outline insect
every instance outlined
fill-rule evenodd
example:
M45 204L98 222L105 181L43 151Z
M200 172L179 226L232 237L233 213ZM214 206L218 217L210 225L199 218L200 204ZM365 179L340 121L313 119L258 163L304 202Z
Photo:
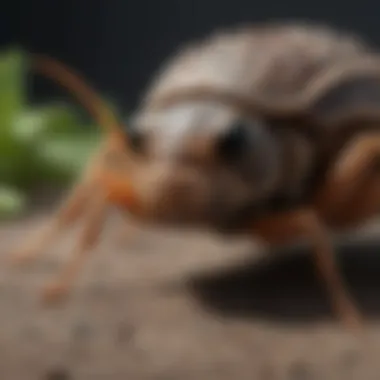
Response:
M380 60L377 51L360 38L324 26L291 23L287 24L263 24L217 33L182 49L163 66L156 76L136 112L131 116L128 133L81 80L55 61L39 60L36 68L72 90L108 131L104 145L95 156L60 210L40 235L34 236L11 256L19 264L35 257L62 232L84 217L83 232L74 255L55 282L46 289L45 296L50 300L66 295L100 234L108 205L112 204L134 215L138 220L170 226L194 226L225 234L240 234L263 238L273 247L305 237L311 244L318 272L326 287L333 310L345 325L352 328L362 326L361 313L349 293L334 258L334 250L329 238L330 232L354 228L375 215L380 207L380 181L377 175L377 162L380 152L379 128L380 112Z

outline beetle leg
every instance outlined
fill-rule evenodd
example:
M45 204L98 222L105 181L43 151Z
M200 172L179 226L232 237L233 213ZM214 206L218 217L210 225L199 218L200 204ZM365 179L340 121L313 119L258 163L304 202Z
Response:
M346 205L342 205L341 209L334 210L335 212L331 220L326 219L331 223L332 222L341 227L357 227L364 221L372 219L376 215L377 215L380 209L380 178L378 173L373 173L374 175L362 182L362 186L358 188L357 192L349 201Z
M313 210L307 209L294 211L278 215L271 216L254 223L251 230L255 235L260 236L267 240L269 244L281 244L287 240L291 240L296 237L303 237L309 239L312 243L315 261L320 276L327 289L333 309L345 326L352 328L361 327L361 315L354 303L347 290L334 257L335 253L327 232L316 214Z
M85 221L84 228L73 257L66 265L56 280L47 286L43 294L44 300L48 302L57 300L66 295L69 291L73 282L80 271L84 263L88 253L93 249L97 242L102 230L105 220L108 203L105 197L101 196L95 196L91 202L91 206L88 210Z
M94 155L76 186L71 190L67 198L63 203L60 210L53 216L51 221L37 234L33 234L25 239L25 243L20 247L12 252L10 256L10 261L15 265L27 263L36 259L38 255L42 254L45 249L56 240L56 238L75 224L83 214L91 197L93 190L99 186L98 177L100 171L105 157L111 146L110 141L106 141L103 147Z
M380 137L379 133L371 133L359 137L350 144L348 146L339 157L326 179L320 192L318 193L314 203L317 209L322 211L327 216L332 213L337 213L338 218L340 212L344 211L343 207L357 194L358 190L362 188L363 184L374 171L376 168L376 160L380 158Z
M11 262L17 265L29 262L36 258L40 254L61 234L74 225L79 219L83 213L87 205L88 198L92 188L93 183L85 180L79 183L71 192L68 198L63 204L63 205L50 222L37 234L26 238L24 244L13 252L10 255Z

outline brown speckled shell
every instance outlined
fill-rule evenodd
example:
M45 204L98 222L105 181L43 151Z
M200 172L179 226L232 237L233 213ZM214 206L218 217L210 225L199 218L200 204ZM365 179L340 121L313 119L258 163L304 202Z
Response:
M356 36L339 32L328 27L297 24L275 24L243 28L233 31L215 34L204 40L182 49L163 66L153 82L145 98L145 105L149 107L160 101L161 97L184 88L201 86L228 91L247 97L255 96L264 99L295 99L301 97L307 86L331 67L373 56L372 48Z

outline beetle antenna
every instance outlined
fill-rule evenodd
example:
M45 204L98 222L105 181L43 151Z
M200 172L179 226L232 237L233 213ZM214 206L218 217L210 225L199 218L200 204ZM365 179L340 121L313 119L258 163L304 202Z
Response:
M79 74L72 69L57 60L41 55L33 54L31 60L32 66L38 73L48 77L70 91L85 108L99 125L110 134L118 136L123 135L125 139L125 132L120 128L120 124L113 112L97 94L95 90L90 87Z

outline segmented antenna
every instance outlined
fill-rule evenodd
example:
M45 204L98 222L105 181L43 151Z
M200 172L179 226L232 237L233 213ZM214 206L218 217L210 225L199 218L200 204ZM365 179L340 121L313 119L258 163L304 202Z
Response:
M40 74L49 78L68 90L71 94L75 96L79 102L89 113L100 126L107 132L120 137L121 133L125 139L125 132L120 128L120 124L116 117L112 111L97 94L96 91L89 86L80 75L73 70L62 63L52 58L36 54L33 54L30 61L33 69Z

